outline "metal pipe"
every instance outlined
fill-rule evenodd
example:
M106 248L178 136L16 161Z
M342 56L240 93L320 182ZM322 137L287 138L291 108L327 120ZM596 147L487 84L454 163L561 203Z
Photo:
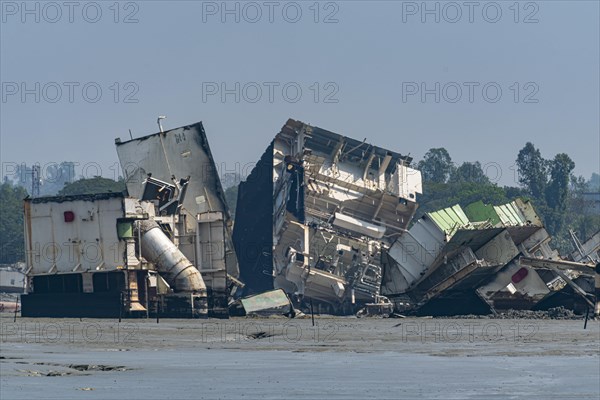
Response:
M594 272L593 271L594 266L589 264L577 262L562 260L540 259L533 257L529 257L521 256L519 259L519 263L534 268L554 270L572 270L577 271L587 276L593 276Z
M177 292L197 292L206 293L206 286L200 273L197 268L193 265L164 233L159 226L154 220L144 220L139 223L138 228L141 234L142 250L142 256L147 260L155 264L158 271L173 288Z
M166 116L159 116L157 120L157 123L159 127L160 132L163 133L164 133L164 132L161 122L162 119L166 119Z

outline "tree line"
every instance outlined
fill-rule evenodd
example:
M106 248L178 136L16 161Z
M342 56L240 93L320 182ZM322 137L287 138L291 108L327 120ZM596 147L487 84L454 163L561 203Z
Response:
M424 193L419 201L420 205L418 215L457 204L464 206L479 200L494 205L505 203L522 196L531 200L536 210L544 222L546 228L553 237L553 244L564 256L573 250L569 231L571 230L583 241L600 229L600 214L592 210L583 193L600 190L600 175L594 173L589 181L580 176L574 176L575 162L565 153L560 153L546 160L532 142L527 142L517 155L516 161L518 186L499 186L487 177L479 161L462 163L459 167L454 164L448 151L443 148L431 148L417 165L423 176Z

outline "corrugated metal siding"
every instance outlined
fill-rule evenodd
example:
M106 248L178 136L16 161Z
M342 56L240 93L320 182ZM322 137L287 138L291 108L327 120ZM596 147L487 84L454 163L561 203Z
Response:
M460 228L467 228L470 226L470 222L462 209L458 204L454 206L437 211L428 213L429 218L433 220L440 229L446 233L446 235L451 236Z
M526 219L517 206L515 202L511 202L506 204L494 207L494 209L498 215L501 221L504 226L520 226L526 224Z

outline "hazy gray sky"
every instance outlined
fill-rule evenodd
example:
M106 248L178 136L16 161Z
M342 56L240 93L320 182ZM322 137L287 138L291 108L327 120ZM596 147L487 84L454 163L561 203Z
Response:
M128 128L135 137L157 132L156 116L166 114L165 129L203 120L217 164L230 171L246 172L289 117L394 150L420 159L430 147L446 147L456 163L479 160L487 166L490 177L505 185L514 183L514 162L518 151L529 140L548 158L565 151L576 163L576 173L587 177L600 169L599 84L599 1L477 2L372 2L360 1L326 2L205 2L197 1L71 2L2 1L0 80L2 84L0 120L2 175L17 163L79 162L76 173L93 176L99 164L104 176L115 177L115 137L129 138Z

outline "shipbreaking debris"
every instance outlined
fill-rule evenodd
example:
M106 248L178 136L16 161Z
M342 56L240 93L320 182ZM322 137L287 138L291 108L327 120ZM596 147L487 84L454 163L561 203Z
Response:
M292 304L289 298L284 291L280 289L276 289L268 292L242 298L231 304L229 309L230 315L245 316L265 316L282 315L291 318L295 317L296 313Z
M495 314L487 314L483 315L467 314L460 315L460 319L528 319L551 320L581 320L585 318L585 315L577 314L570 309L562 306L553 308L550 308L546 310L514 310L514 309L502 311ZM454 318L454 316L447 316L443 317L436 317L441 319L446 318Z
M570 233L576 250L572 252L568 258L569 260L582 263L585 262L600 263L600 230L585 242L581 243L579 239L574 232L570 229Z
M364 308L360 309L357 313L357 317L371 317L375 316L386 317L392 316L394 308L393 303L383 296L378 296L375 303L367 303Z
M365 304L374 302L379 293L382 271L381 259L383 254L408 225L417 208L416 195L422 191L420 172L410 167L411 158L395 152L290 119L272 141L246 181L240 184L233 237L240 264L241 277L250 292L257 293L279 287L292 296L297 306L307 309L304 299L313 299L318 312L333 313L354 313Z
M0 296L5 294L12 293L23 293L25 289L26 284L26 278L25 274L22 270L24 263L19 263L12 265L0 265ZM0 302L5 301L0 297Z
M459 205L427 214L414 224L406 236L401 236L390 250L382 285L382 293L393 301L397 312L414 312L433 315L473 314L485 314L514 309L519 310L544 309L543 302L552 307L549 299L567 286L576 287L577 293L587 306L591 304L588 298L590 283L584 284L588 292L569 282L573 279L589 280L592 275L592 265L565 261L549 244L551 239L530 202L520 199L498 206L488 206L480 202L469 205L463 210ZM582 301L575 301L573 305L581 305Z
M305 312L366 316L503 314L565 307L582 314L591 308L599 315L600 270L600 230L583 243L571 232L575 250L563 258L550 244L551 238L530 201L521 198L502 205L488 205L480 201L463 207L458 205L430 212L413 222L422 188L421 172L411 167L410 156L290 119L273 139L245 182L239 185L235 226L231 218L202 122L125 141L115 141L127 188L125 193L29 198L24 203L27 293L22 296L22 315L57 317L115 317L156 316L185 318L283 315L293 317Z
M117 151L124 174L129 195L142 200L158 202L158 210L157 217L161 216L159 223L169 232L172 239L178 248L193 264L200 272L206 284L210 315L227 317L228 298L241 288L238 284L239 272L238 263L231 238L232 223L216 166L208 142L203 125L200 121L194 124L123 142L116 140Z
M231 240L231 222L221 186L202 123L191 125L123 142L116 140L117 150L127 185L127 192L72 196L28 198L25 203L28 293L22 296L22 315L60 317L110 317L154 315L181 317L228 317L228 301L240 288L238 265Z
M458 205L426 214L408 228L418 206L416 196L422 192L420 172L410 167L411 158L389 150L290 119L272 141L246 181L240 184L233 237L236 251L241 258L240 273L250 292L257 293L275 288L283 288L301 309L307 310L307 300L314 300L320 310L336 314L351 314L362 308L361 315L379 307L378 296L386 296L393 304L393 311L398 314L440 315L473 313L486 314L512 309L526 310L558 306L568 299L572 307L581 311L592 303L591 267L600 246L600 233L594 236L571 255L573 268L563 270L531 264L530 258L559 262L566 261L549 245L551 238L530 201L519 199L497 206L477 202L462 208Z

